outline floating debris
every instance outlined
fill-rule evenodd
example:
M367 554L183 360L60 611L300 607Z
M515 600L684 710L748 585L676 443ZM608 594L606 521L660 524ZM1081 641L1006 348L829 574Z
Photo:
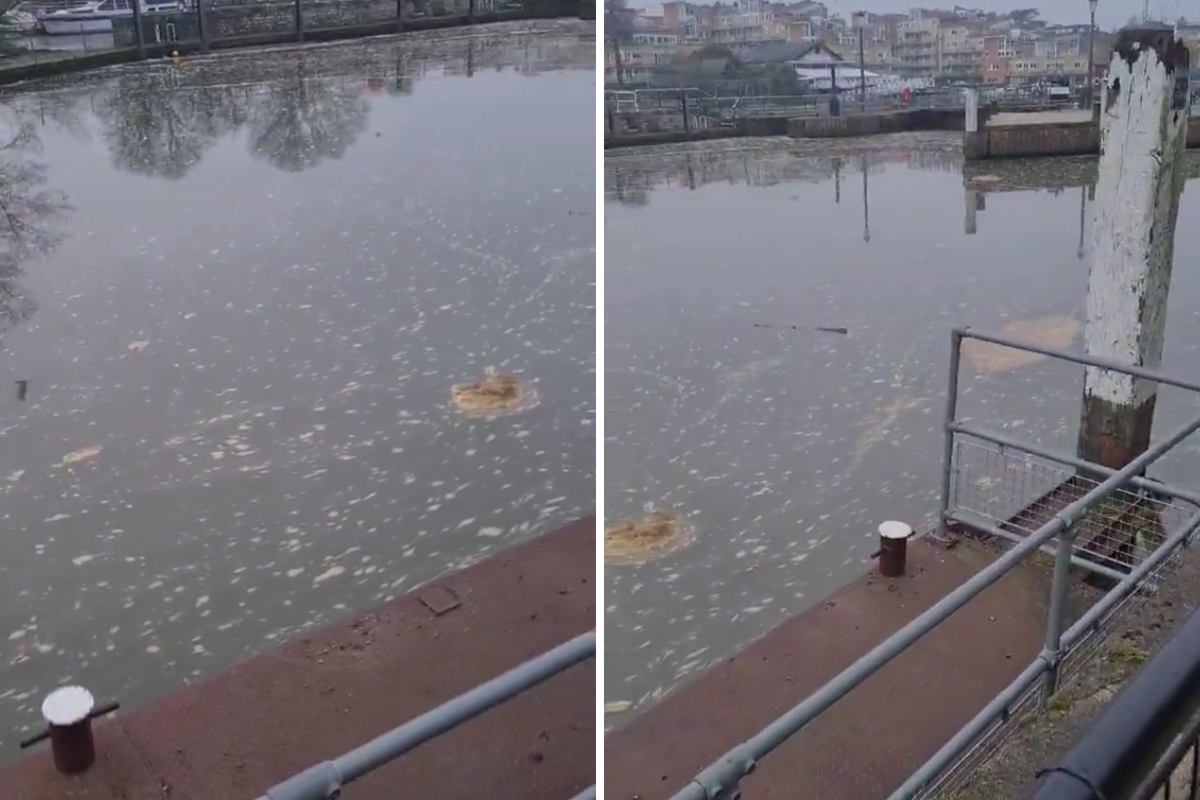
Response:
M687 528L675 514L663 511L652 511L639 520L622 522L607 527L604 533L604 551L606 563L623 564L639 564L662 557L680 548L688 539Z
M528 388L522 385L515 377L496 374L490 369L482 380L470 383L457 384L452 387L452 399L456 407L462 412L470 415L487 416L496 416L515 413L526 410L537 404L536 395Z
M1004 325L999 332L1003 336L1046 348L1061 349L1071 347L1083 327L1077 319L1068 315L1057 315L1030 320L1017 320ZM1047 356L972 339L966 339L962 345L962 356L978 370L983 373L1005 372L1045 360Z
M58 466L67 466L87 460L95 457L102 451L102 447L97 445L83 448L65 455Z
M141 352L148 348L149 344L149 341L136 341L131 343L127 346L129 351L134 352Z
M765 323L754 323L754 327L758 328L777 329L808 330L820 332L833 333L845 335L848 334L848 328L844 327L808 326L786 325L777 325Z

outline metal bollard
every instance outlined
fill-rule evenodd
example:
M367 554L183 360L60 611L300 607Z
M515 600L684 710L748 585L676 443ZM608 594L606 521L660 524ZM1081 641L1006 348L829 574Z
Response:
M896 521L884 521L878 528L880 536L879 569L881 575L893 578L905 575L906 567L907 541L913 534L913 529L904 522Z
M42 714L49 727L48 731L54 763L59 772L69 775L84 772L94 763L96 756L91 722L96 709L93 695L81 686L67 686L58 689L47 696L42 705Z

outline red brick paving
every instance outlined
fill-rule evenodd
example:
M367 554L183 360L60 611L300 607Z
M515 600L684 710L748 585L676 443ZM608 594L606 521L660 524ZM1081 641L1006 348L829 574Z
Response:
M1031 568L1021 568L994 585L762 761L741 786L746 800L882 800L946 741L1029 663L1041 647L1048 584ZM920 539L909 546L908 577L892 580L868 574L813 609L789 620L729 660L718 665L605 737L605 800L663 800L688 783L698 771L758 731L994 559L995 552L976 542L964 541L948 551Z
M96 725L98 764L82 776L68 779L54 772L46 749L0 772L0 799L15 800L253 800L276 783L320 761L334 757L595 626L595 518L588 518L475 565L348 622L326 628L119 719ZM518 800L568 800L595 781L595 661L590 659L377 770L343 791L345 800L479 800L484 797ZM437 586L451 588L462 605L437 617L420 600Z

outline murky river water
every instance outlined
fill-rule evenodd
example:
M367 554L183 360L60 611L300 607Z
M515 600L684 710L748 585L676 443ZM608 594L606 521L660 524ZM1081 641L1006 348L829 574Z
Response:
M655 507L683 516L693 536L682 548L648 563L607 567L605 684L611 725L779 622L817 602L865 569L883 519L922 523L936 511L950 329L960 324L1036 338L1061 348L1080 347L1088 263L1088 191L1094 160L1025 162L963 171L953 137L908 136L835 146L746 141L606 157L605 254L605 516L610 524ZM999 364L980 359L965 366L960 416L1073 453L1083 368L1061 363ZM1200 217L1200 194L1194 181L1182 199L1164 368L1200 378L1200 271L1189 269L1188 254L1200 252L1200 229L1183 221ZM1160 434L1196 412L1195 397L1164 390L1155 425ZM1152 473L1195 487L1200 457L1193 442ZM995 482L982 461L966 485ZM816 331L817 326L847 328L846 334Z
M0 744L11 757L18 730L37 723L41 695L63 681L83 682L99 697L133 704L229 664L305 625L336 618L584 513L594 505L594 26L579 23L492 26L463 32L125 68L3 96L0 286L5 391L0 400L0 668ZM514 376L537 396L536 408L497 418L465 417L450 404L451 385L481 379L489 369Z

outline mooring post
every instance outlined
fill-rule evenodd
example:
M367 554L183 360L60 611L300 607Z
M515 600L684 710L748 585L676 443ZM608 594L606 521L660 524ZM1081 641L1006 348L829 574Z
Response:
M972 235L977 233L978 191L971 189L965 189L965 234Z
M1171 29L1129 29L1120 31L1103 86L1097 187L1093 209L1092 242L1086 306L1085 347L1087 354L1134 365L1156 368L1161 360L1179 200L1184 181L1182 167L1188 120L1188 50ZM1083 459L1117 470L1148 448L1158 385L1127 375L1086 367L1077 454Z
M93 765L96 756L92 728L92 715L95 708L95 702L90 692L80 686L67 686L56 690L46 697L42 706L43 716L49 727L52 755L56 769L61 773L70 775L84 772Z
M880 542L879 557L879 573L886 577L902 577L906 571L906 564L907 544L913 533L912 528L904 522L898 521L884 521L879 527Z
M963 89L964 99L964 159L969 160L979 159L981 153L979 126L979 94L977 89L973 88Z

